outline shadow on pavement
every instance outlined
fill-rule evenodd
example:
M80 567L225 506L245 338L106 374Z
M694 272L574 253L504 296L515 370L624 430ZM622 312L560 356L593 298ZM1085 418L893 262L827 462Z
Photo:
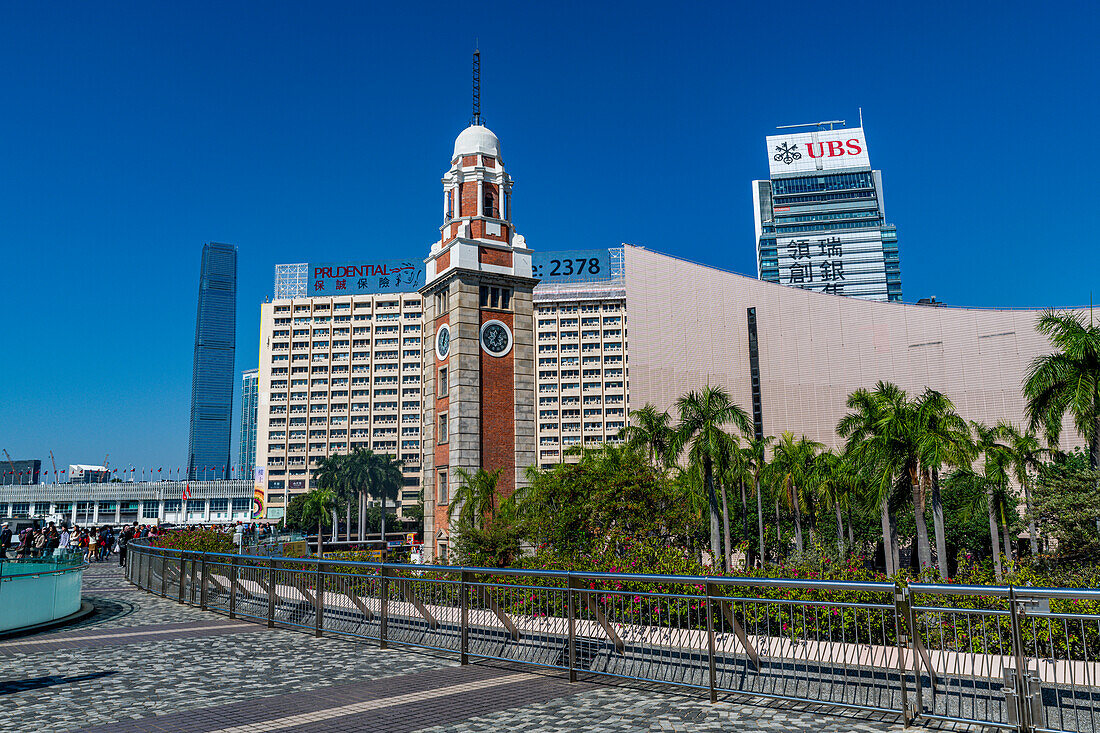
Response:
M56 676L41 677L21 680L0 681L0 695L9 694L48 687L97 679L116 674L118 670L108 670L99 672L68 677Z

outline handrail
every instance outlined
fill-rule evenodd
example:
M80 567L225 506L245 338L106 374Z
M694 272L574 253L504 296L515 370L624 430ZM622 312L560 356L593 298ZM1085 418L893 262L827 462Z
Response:
M558 578L582 578L603 581L616 581L697 585L704 586L708 583L730 586L750 586L762 588L778 589L892 593L894 589L894 583L858 581L844 581L716 576L663 575L659 574L567 571L561 570L512 568L392 563L384 563L336 559L325 559L326 564L377 569L402 569L407 571L456 573L467 572L480 575ZM154 547L143 541L141 546L171 554L187 553L204 554L208 557L216 558L257 560L260 556L231 553L205 552ZM280 563L315 565L317 558L280 557Z
M21 577L36 577L45 575L60 574L78 570L86 570L90 565L86 561L79 564L73 565L69 565L62 567L52 567L48 569L17 573L0 572L0 581ZM5 560L0 566L2 567L19 561Z

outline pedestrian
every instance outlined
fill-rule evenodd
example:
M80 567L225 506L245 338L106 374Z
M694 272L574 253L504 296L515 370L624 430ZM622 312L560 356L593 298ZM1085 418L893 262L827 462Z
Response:
M109 527L101 526L97 542L97 546L99 553L99 560L103 562L107 561L109 557L111 542L111 536Z
M31 528L26 528L19 534L20 540L16 553L17 559L30 557L33 551L33 539L34 533Z
M55 525L51 522L46 532L45 554L48 556L54 556L60 544L60 537Z
M125 567L127 554L128 544L133 538L136 531L136 521L133 527L125 527L118 537L119 567Z
M62 525L59 535L59 549L66 550L70 549L72 537L70 530L66 525Z
M40 528L40 529L35 530L33 542L33 553L34 557L42 557L46 554L46 550L48 541L47 534L45 529Z
M97 556L97 534L93 531L90 530L85 532L86 546L86 550L85 557L86 561L90 563L98 561Z
M8 548L12 545L12 533L8 522L3 522L0 526L0 560L7 559Z

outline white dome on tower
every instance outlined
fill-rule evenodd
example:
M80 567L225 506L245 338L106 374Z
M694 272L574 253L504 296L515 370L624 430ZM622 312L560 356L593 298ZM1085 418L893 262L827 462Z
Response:
M462 155L482 154L500 158L500 142L496 135L489 129L481 125L471 125L462 132L456 139L452 158Z

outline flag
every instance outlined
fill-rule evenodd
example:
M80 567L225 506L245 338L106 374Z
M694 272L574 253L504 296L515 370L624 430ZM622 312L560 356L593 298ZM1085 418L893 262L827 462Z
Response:
M185 501L190 498L189 482L185 484L185 488L182 494L182 499Z

